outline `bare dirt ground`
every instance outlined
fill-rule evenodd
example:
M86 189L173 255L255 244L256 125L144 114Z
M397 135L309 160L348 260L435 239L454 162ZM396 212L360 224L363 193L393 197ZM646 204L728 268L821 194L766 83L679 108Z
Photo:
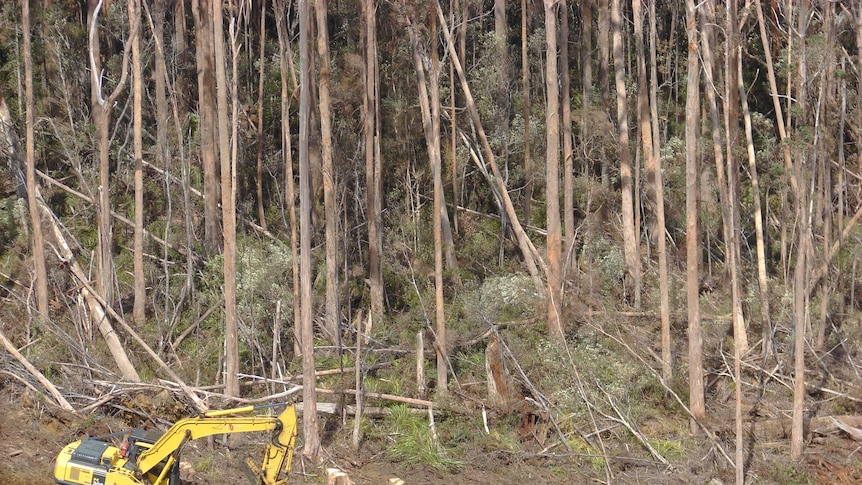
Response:
M384 443L369 443L358 453L351 451L348 430L331 435L325 447L323 464L313 465L296 457L287 483L325 483L324 468L335 467L345 470L356 484L385 484L390 477L400 477L408 484L535 484L606 483L606 472L592 468L585 459L576 457L557 457L477 450L467 452L461 458L465 465L443 474L409 463L394 463L386 457ZM21 392L20 387L0 378L0 485L45 485L53 483L53 466L56 453L66 444L87 435L105 434L125 427L122 416L104 417L98 415L78 416L36 399L30 391ZM809 444L804 463L797 465L788 464L783 443L758 443L749 473L750 483L802 484L810 483L847 485L862 482L862 467L856 462L862 447L847 436L836 434L819 437ZM732 470L711 464L709 445L703 444L687 451L685 459L675 461L673 470L623 460L614 466L610 482L617 483L681 484L700 483L712 485L732 483ZM247 456L256 459L263 438L243 437L229 448L216 443L194 442L184 450L184 460L191 464L193 471L184 478L195 484L246 483L242 464Z
M407 484L498 483L502 484L543 483L578 483L576 468L561 463L555 464L545 459L527 460L502 454L477 453L465 459L469 465L451 473L442 474L406 463L393 463L385 458L385 450L371 443L359 453L350 450L349 434L342 440L342 436L333 436L324 452L325 463L316 465L304 462L299 456L294 460L288 483L325 483L325 468L342 468L356 484L384 484L392 477L401 477ZM78 416L38 400L28 391L23 393L15 386L0 377L0 485L53 485L54 458L63 446L84 436L106 434L127 427L120 417ZM192 465L193 472L184 478L196 485L212 484L246 483L247 479L242 465L248 456L256 461L265 437L234 435L239 438L228 448L218 443L194 442L186 446L183 459Z

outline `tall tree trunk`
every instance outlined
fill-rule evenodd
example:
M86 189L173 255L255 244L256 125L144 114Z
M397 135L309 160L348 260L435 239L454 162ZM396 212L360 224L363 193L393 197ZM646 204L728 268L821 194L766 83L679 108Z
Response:
M562 296L561 226L559 200L559 174L560 140L558 69L557 47L557 0L544 0L546 60L546 180L547 254L548 261L547 282L548 289L547 300L547 330L549 337L564 343L565 337L561 319Z
M722 224L725 247L725 269L730 275L733 304L733 325L736 345L740 345L740 356L748 351L748 343L739 296L740 285L736 274L739 252L734 244L736 240L735 228L739 227L737 211L736 184L738 178L733 172L738 169L735 162L729 158L725 160L721 130L722 124L715 92L717 88L715 83L716 75L714 71L715 63L712 48L715 19L714 5L708 3L700 9L701 15L704 72L708 83L706 91L710 109L711 130L716 169L717 181L723 224ZM727 118L729 97L725 94L724 99L725 125L731 124ZM732 151L728 148L727 156L732 157ZM729 83L733 76L727 76ZM729 138L725 138L726 143L730 142Z
M460 204L460 172L457 153L457 121L456 98L456 87L455 72L453 64L449 62L449 80L450 102L450 142L449 149L453 199L452 224L456 234L459 230L459 225L458 208ZM456 0L450 0L450 14L454 19L457 14Z
M632 178L632 169L630 160L625 69L625 60L623 56L621 0L612 0L611 19L613 34L613 46L616 92L617 106L617 122L622 200L622 229L624 244L624 249L627 271L631 280L634 308L641 308L641 268L634 214L634 190Z
M326 277L326 303L325 326L330 337L337 345L340 341L340 322L338 292L338 281L337 226L338 217L335 198L335 184L333 166L330 96L329 84L330 70L330 58L326 8L327 0L315 0L317 28L317 48L319 59L319 107L321 122L321 146L323 181L325 224Z
M98 277L96 289L110 307L114 304L113 285L112 228L110 212L110 155L109 151L110 139L109 128L112 106L105 104L103 99L98 16L103 5L101 0L89 0L89 35L91 79L91 107L96 136L96 151L98 164L99 182L97 213L97 247L96 252Z
M794 385L791 430L791 446L790 455L791 459L796 460L802 456L804 445L804 431L805 367L805 332L808 300L807 293L807 254L809 250L807 202L807 193L801 168L798 164L795 168L798 187L796 194L796 222L798 237L798 245L797 258L794 269L793 290L794 299L793 306L794 340Z
M430 82L426 79L425 70L421 60L428 56L419 43L419 38L416 29L408 18L408 28L417 80L420 106L427 150L432 171L434 190L434 217L435 293L436 323L437 388L440 392L447 392L447 359L446 332L443 287L442 221L441 215L444 208L442 185L442 167L439 140L439 91L438 84L439 74L435 69L430 72ZM429 20L434 23L434 16Z
M311 14L307 0L299 0L298 6L300 37L300 71L299 154L300 202L300 305L301 309L303 384L303 399L306 412L303 417L303 433L305 440L302 454L314 462L318 461L320 454L320 440L316 404L313 321L313 311L311 293L312 280L311 267L311 205L309 149L310 128L311 94L310 46L311 40Z
M686 272L688 316L689 389L690 409L695 420L702 420L705 416L703 372L702 339L699 303L699 265L698 206L699 149L698 145L700 117L699 71L699 56L697 28L694 0L685 0L688 53L688 76L686 103L686 236L687 268ZM698 428L693 424L692 429Z
M524 187L524 196L522 206L524 224L528 226L531 224L531 205L534 185L533 176L534 169L530 151L530 122L531 116L530 93L530 65L528 53L528 0L521 0L521 51L522 73L522 97L524 125L524 172L525 176Z
M292 152L292 144L289 119L291 96L288 89L288 78L293 79L288 67L289 48L285 23L285 17L284 0L275 0L275 9L276 23L279 40L279 46L281 89L281 109L282 147L285 169L285 204L288 215L290 239L293 307L294 319L293 334L294 332L293 344L294 354L298 355L302 352L299 346L301 341L301 315L299 273L299 261L297 247L298 237L297 232L295 187Z
M563 213L565 241L563 257L564 268L573 267L574 261L572 257L575 240L574 205L573 172L573 162L574 158L571 104L571 80L569 56L569 10L565 0L560 1L561 8L560 29L560 79L562 131L563 181L564 203ZM563 294L561 289L560 297Z
M199 128L200 136L200 156L203 166L204 184L204 247L208 253L215 254L220 251L223 243L221 235L221 218L219 203L221 197L217 161L216 144L217 121L215 104L216 100L215 71L215 62L213 54L213 37L212 0L192 0L195 23L195 31L198 91Z
M134 300L133 315L134 319L139 325L143 323L145 318L146 290L146 283L143 257L144 233L143 156L142 133L142 65L140 55L140 35L141 27L140 0L128 0L128 11L131 34L132 50L133 90L133 137L135 209L134 247Z
M225 308L225 393L229 396L239 396L239 358L236 295L236 222L235 199L235 149L230 146L236 143L236 136L230 137L228 115L228 83L225 64L226 62L221 1L212 1L212 14L218 121L218 139L221 174L221 190L224 250L223 255L223 265ZM237 101L234 93L231 110L233 114L231 122L235 130L237 106ZM235 75L230 89L235 93L237 80ZM237 60L237 52L231 52L234 67Z
M796 265L794 269L794 382L793 409L791 429L791 459L795 460L801 458L804 446L805 396L805 333L808 321L808 286L809 276L808 267L809 252L813 249L809 234L810 226L810 217L808 183L808 177L805 172L809 154L808 147L802 146L794 158L793 169L797 181L796 200L797 243L798 251ZM809 81L807 70L807 30L809 19L806 2L799 1L798 25L796 33L799 37L797 100L799 125L810 124L809 102L807 102Z
M824 61L826 73L821 80L815 117L814 153L817 161L820 182L819 199L821 203L816 213L823 215L822 227L823 241L823 258L819 272L825 276L821 286L821 309L816 341L816 349L823 350L827 333L829 303L832 284L827 277L831 266L828 256L832 237L832 219L833 215L832 204L832 180L828 148L823 146L824 124L829 128L830 123L825 114L831 111L833 87L835 41L833 22L832 3L827 3L824 8L823 27L826 31L825 50L825 57Z
M257 114L257 154L256 177L256 193L258 216L259 223L265 231L267 227L267 223L263 201L263 143L264 107L263 103L264 87L265 59L266 25L265 21L266 15L266 0L262 0L260 4L259 49L258 95Z
M604 111L610 113L610 89L609 85L610 53L609 37L610 31L609 2L617 0L598 0L598 28L597 33L598 37L597 42L599 54L598 67L599 88ZM610 190L610 171L609 162L605 156L602 161L601 174L602 187L606 190Z
M376 21L376 9L373 0L363 0L363 11L365 42L365 96L363 100L363 110L364 120L363 131L365 148L366 176L366 206L368 221L368 255L371 313L378 318L383 314L382 249L382 225L381 162L379 154L379 122L377 115L379 110L377 64Z
M765 245L763 222L763 214L759 181L753 135L751 115L747 99L747 93L743 83L741 57L737 56L737 86L743 114L750 179L752 186L752 192L756 245L758 285L759 290L762 332L762 354L765 358L771 351L773 339L767 280Z
M21 4L22 12L23 56L25 76L26 130L25 138L26 168L26 183L27 201L30 218L31 232L31 248L34 265L37 308L41 319L49 319L47 276L45 260L44 241L36 194L35 167L36 162L35 149L35 98L33 84L33 75L29 0L23 0Z
M113 106L123 91L128 77L130 42L126 42L122 58L121 75L114 89L106 99L103 95L102 74L99 60L100 54L98 29L100 24L98 18L103 5L103 0L90 0L88 32L89 57L91 86L91 101L93 117L96 133L96 148L99 164L99 202L97 206L98 221L97 230L98 235L97 246L97 270L99 274L97 290L108 306L114 306L113 282L114 276L112 247L113 243L110 204L110 118Z
M660 305L662 370L662 376L667 382L673 377L670 323L669 285L667 255L667 245L662 167L660 152L660 146L657 93L658 87L656 54L657 34L655 0L648 0L650 13L650 110L653 152L652 159L655 163L652 180L654 181L657 243L657 253L659 261Z

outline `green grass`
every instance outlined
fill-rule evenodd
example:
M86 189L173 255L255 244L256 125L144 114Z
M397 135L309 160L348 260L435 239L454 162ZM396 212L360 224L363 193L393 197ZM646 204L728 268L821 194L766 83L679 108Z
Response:
M406 406L395 406L387 420L391 430L390 435L394 442L387 452L390 458L407 463L421 464L439 472L444 472L459 467L464 464L451 456L438 441L434 439L432 431L426 418L422 415L413 414Z

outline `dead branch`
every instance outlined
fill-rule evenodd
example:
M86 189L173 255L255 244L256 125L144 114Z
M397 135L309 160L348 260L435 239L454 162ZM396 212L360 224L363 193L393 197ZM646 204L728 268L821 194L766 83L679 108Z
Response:
M53 397L57 401L58 405L65 410L74 412L74 409L62 395L56 387L18 351L16 347L5 336L0 330L0 340L8 352L26 368L29 373L35 377L39 382Z

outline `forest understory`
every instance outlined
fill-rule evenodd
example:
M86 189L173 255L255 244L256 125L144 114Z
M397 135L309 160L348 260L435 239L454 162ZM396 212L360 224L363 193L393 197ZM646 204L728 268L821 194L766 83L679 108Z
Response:
M300 414L296 454L287 483L327 483L327 469L342 469L357 484L511 483L862 484L862 285L858 284L862 226L862 3L851 0L653 0L360 0L19 0L0 6L0 485L53 483L53 462L64 445L86 436L103 436L136 427L163 430L184 417L251 404L277 409L295 403ZM183 446L180 471L189 485L244 482L243 461L259 453L269 437L251 434L195 441Z

